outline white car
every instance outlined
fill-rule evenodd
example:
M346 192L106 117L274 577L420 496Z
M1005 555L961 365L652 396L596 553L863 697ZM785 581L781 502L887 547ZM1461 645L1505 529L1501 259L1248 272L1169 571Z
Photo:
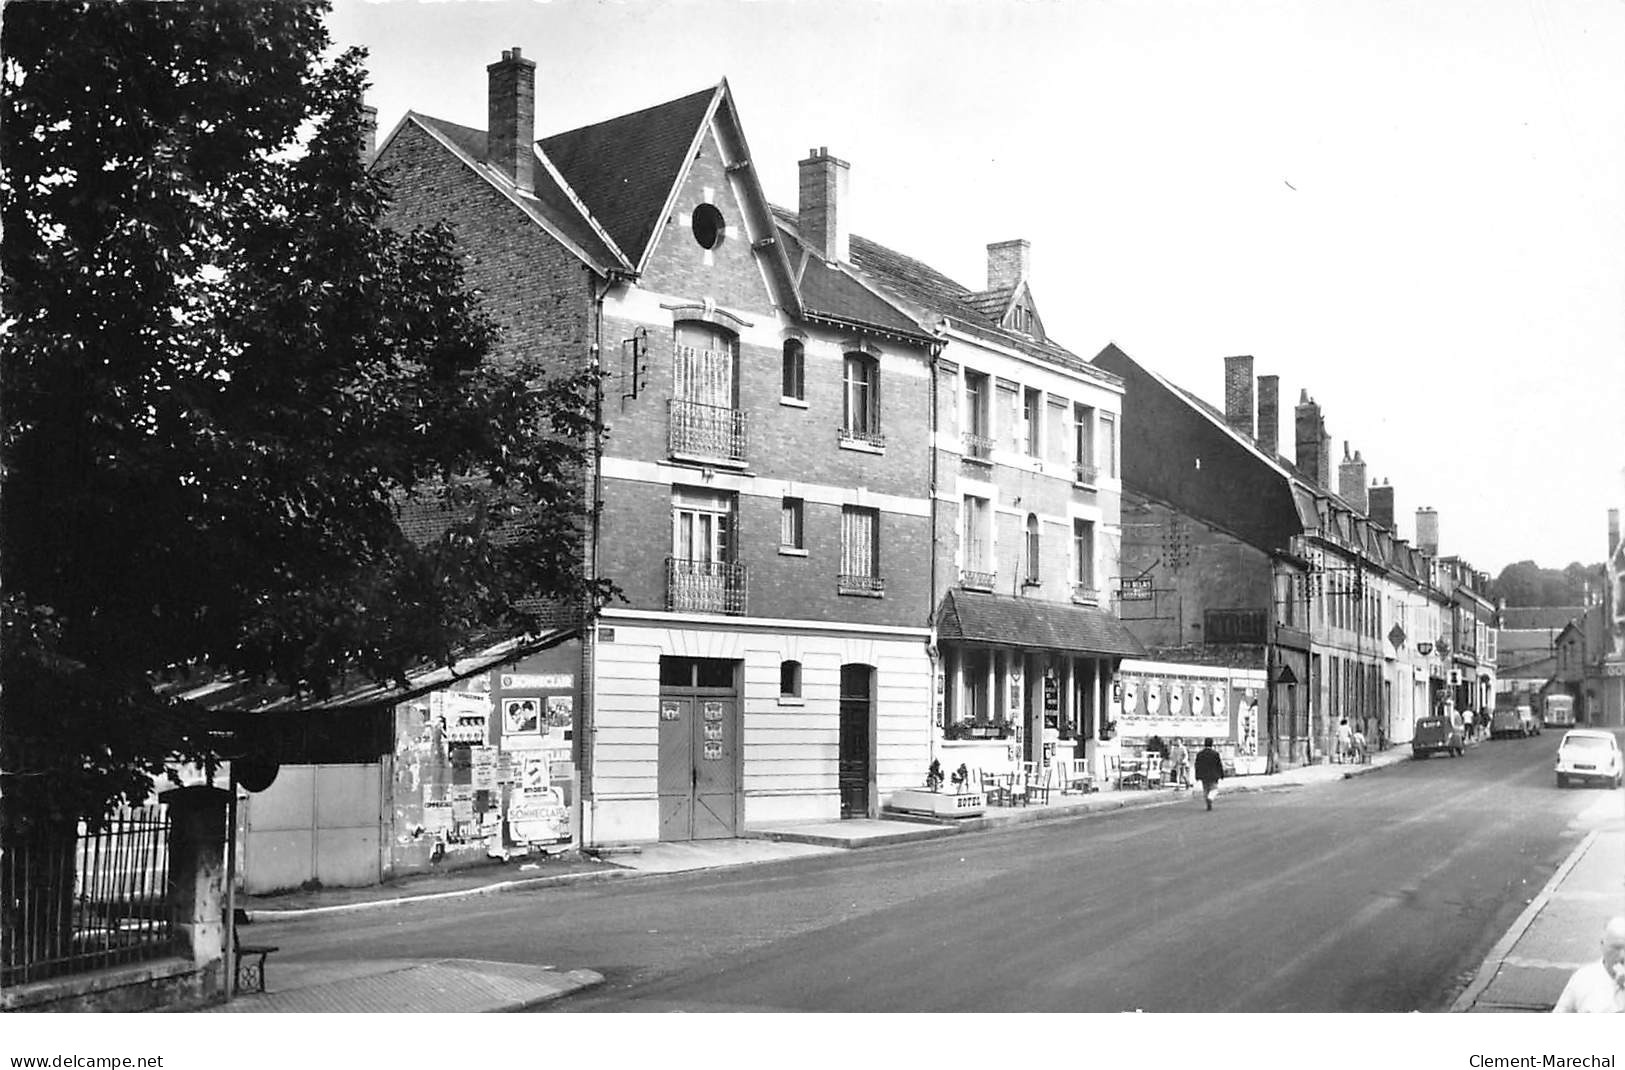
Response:
M1625 781L1625 765L1618 742L1612 733L1597 730L1575 729L1565 734L1558 748L1555 771L1558 788L1566 788L1570 781L1599 781L1618 789Z

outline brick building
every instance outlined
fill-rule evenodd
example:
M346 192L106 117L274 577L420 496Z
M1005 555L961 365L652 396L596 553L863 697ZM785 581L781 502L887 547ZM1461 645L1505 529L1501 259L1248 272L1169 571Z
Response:
M1333 490L1330 444L1320 407L1304 393L1293 414L1295 461L1280 456L1279 377L1254 375L1251 356L1226 358L1223 412L1109 345L1095 362L1125 378L1130 399L1125 424L1121 619L1158 660L1178 665L1224 666L1262 673L1268 682L1255 742L1240 723L1231 742L1239 759L1251 758L1254 746L1278 765L1300 764L1330 753L1337 723L1345 717L1371 737L1396 744L1409 741L1415 717L1426 711L1447 678L1435 639L1449 624L1449 596L1437 587L1433 556L1394 537L1392 486L1366 486L1365 462L1347 449Z

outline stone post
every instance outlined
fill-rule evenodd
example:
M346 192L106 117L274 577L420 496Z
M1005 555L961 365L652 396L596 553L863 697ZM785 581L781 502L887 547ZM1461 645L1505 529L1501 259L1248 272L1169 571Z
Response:
M227 814L230 792L211 786L191 786L165 791L158 797L168 808L171 824L169 850L170 900L178 953L190 956L204 976L205 992L217 985L216 993L223 996L226 990L226 931L225 927Z

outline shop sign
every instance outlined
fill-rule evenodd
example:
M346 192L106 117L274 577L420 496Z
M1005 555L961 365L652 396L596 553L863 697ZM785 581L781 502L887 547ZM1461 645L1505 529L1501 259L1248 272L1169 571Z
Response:
M569 673L547 673L543 674L525 673L505 673L500 675L500 685L503 690L531 690L574 689L574 675Z
M1240 609L1208 610L1204 613L1204 638L1206 642L1220 644L1263 644L1266 640L1266 614L1263 610Z
M474 790L495 791L497 786L497 764L498 752L497 748L488 746L471 747L472 781Z

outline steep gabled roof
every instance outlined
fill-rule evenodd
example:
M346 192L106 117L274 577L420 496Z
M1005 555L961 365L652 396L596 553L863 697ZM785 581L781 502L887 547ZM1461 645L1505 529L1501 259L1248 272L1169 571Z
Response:
M1015 297L1016 287L1008 287L999 289L969 294L964 301L994 324L1001 323Z
M1081 371L1097 379L1115 383L1116 378L1063 347L1006 329L999 324L1008 306L991 315L983 309L984 298L929 265L854 233L849 240L851 264L860 281L895 298L919 321L928 323L946 318L964 332L1074 371ZM798 214L775 205L772 210L785 229L798 236Z
M539 149L635 266L642 261L675 183L683 172L701 126L723 89L719 85L658 105L541 139Z
M813 319L876 329L882 332L927 341L932 337L921 324L836 265L832 265L811 254L802 245L797 234L780 223L777 227L779 238L797 279L804 314Z

